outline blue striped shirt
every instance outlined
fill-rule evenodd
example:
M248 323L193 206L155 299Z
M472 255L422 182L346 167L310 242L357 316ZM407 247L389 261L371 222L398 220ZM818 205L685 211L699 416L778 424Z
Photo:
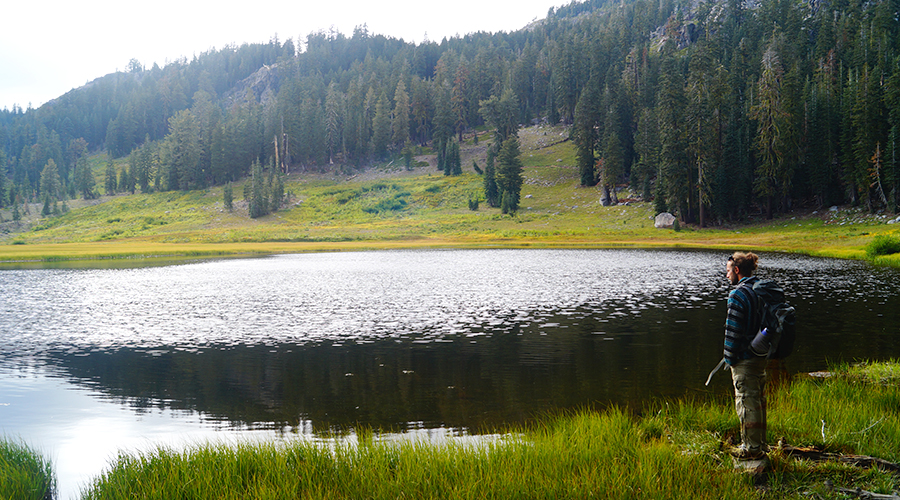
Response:
M724 354L726 363L732 365L741 360L749 359L754 356L750 349L750 343L759 331L761 324L761 316L758 312L757 298L752 289L753 284L757 281L757 277L746 277L741 279L736 288L729 293L727 304L727 313L725 327Z

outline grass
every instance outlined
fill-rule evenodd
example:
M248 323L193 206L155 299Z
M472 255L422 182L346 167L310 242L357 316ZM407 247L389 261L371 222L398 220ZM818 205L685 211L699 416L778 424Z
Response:
M900 237L882 234L875 236L873 240L866 246L867 255L871 258L888 255L896 254L900 253Z
M330 447L304 442L251 444L234 447L203 445L181 452L159 449L146 455L120 455L109 472L94 482L84 499L155 498L553 498L721 498L721 491L737 492L736 498L752 498L746 479L732 473L709 474L703 457L685 456L664 441L647 437L628 415L616 410L600 414L581 413L550 420L545 427L526 435L516 434L480 447L450 444L436 446L412 442L393 444L364 439L361 444Z
M199 444L179 451L163 447L144 453L122 453L81 492L84 500L116 499L445 498L556 498L836 498L829 486L888 494L900 490L900 475L836 463L819 463L791 458L774 449L770 454L772 467L762 483L735 471L725 450L739 432L731 398L724 394L718 401L652 401L639 416L613 408L603 412L580 411L546 417L527 429L509 429L498 438L467 444L452 441L437 445L416 441L386 442L370 431L359 432L357 442L292 440L230 444ZM900 455L900 361L885 361L835 366L827 377L799 376L788 383L773 387L769 399L769 437L800 445L815 445L829 452L871 455L897 463ZM0 438L0 498L49 499L55 493L50 464L24 445Z
M182 451L162 448L143 454L122 454L83 492L83 499L218 498L735 498L834 498L836 494L825 486L827 480L841 488L860 488L885 495L900 489L900 476L840 464L800 461L772 451L772 468L762 489L755 488L752 478L736 472L724 448L738 431L731 398L712 402L654 401L638 417L614 408L601 413L584 411L550 417L527 429L514 429L497 439L480 444L449 443L438 445L416 442L388 443L369 432L360 434L358 444L293 441L231 445L202 444ZM792 443L821 446L829 451L873 455L894 462L900 461L900 362L890 361L835 368L832 377L821 379L804 376L775 388L770 398L769 439L780 437Z
M55 494L55 483L50 462L45 460L42 456L24 444L0 436L0 498L6 499L27 500L33 499L38 500L51 499Z
M761 216L740 223L702 229L684 224L679 231L655 229L652 203L636 201L636 195L623 190L618 197L631 200L627 206L601 207L599 189L580 187L573 146L560 127L533 127L520 131L525 169L520 211L514 216L507 216L483 202L482 177L473 173L472 160L483 166L487 140L465 145L464 175L447 178L428 165L429 156L418 157L419 165L409 172L397 164L380 165L349 177L337 174L291 174L284 185L290 201L279 211L258 219L249 219L240 182L234 186L235 210L224 209L222 187L199 191L107 196L98 201L69 200L70 212L60 216L41 218L39 205L33 205L23 224L12 223L8 208L0 212L0 259L5 267L17 261L54 262L62 260L141 258L145 256L209 256L332 250L413 247L565 247L569 248L662 247L795 252L818 256L871 260L877 264L900 265L900 253L872 254L869 249L874 241L900 239L900 232L877 217L851 208L821 213L801 212L766 221ZM96 169L106 168L104 155L93 156ZM469 210L469 200L481 199L478 211Z

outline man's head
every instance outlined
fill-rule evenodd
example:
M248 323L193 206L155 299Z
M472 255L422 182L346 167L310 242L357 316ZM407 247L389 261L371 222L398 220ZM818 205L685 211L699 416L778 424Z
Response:
M751 252L746 253L742 252L736 252L729 257L726 266L726 277L732 285L736 285L742 278L752 276L753 272L757 269L758 256Z

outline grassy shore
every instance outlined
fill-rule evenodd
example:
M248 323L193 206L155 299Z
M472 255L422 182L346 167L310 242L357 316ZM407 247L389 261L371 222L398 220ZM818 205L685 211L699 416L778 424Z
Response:
M108 196L92 201L70 200L68 214L40 218L41 206L33 203L23 221L14 223L9 209L0 212L0 265L8 266L24 262L192 257L397 248L483 248L490 247L587 248L633 247L767 250L852 259L868 259L866 249L877 236L900 238L900 225L885 224L893 216L868 213L852 206L818 210L801 208L770 221L759 215L737 223L704 228L686 225L679 230L654 228L654 207L625 189L618 196L629 204L602 207L599 189L580 187L572 146L560 128L533 127L520 131L525 169L520 211L514 216L505 215L481 202L477 210L469 210L469 200L483 198L482 177L473 172L472 161L484 166L484 142L463 145L465 174L455 177L443 177L431 164L433 156L424 154L411 172L394 164L380 165L349 177L335 174L291 173L286 180L288 203L274 214L256 219L249 218L240 183L234 186L234 210L225 210L221 186L201 191ZM900 254L878 256L878 263L900 264Z
M447 443L437 445L413 441L385 442L372 432L360 432L358 442L291 440L234 444L199 444L180 450L161 447L151 452L121 454L81 492L84 500L148 499L417 498L735 498L844 498L834 488L857 489L885 495L900 491L900 474L833 461L818 462L794 459L777 446L770 452L771 468L763 475L752 476L735 470L727 450L739 433L732 399L724 393L717 401L652 401L637 415L613 408L603 412L580 411L545 418L528 428L504 429L500 437L473 444ZM842 365L816 377L802 375L769 388L769 440L814 447L829 453L870 455L897 464L900 460L900 361ZM0 439L0 498L50 499L55 485L49 463L24 445Z
M0 498L22 500L50 500L55 493L55 482L50 462L25 444L0 436Z
M721 401L702 403L687 401L660 401L651 403L641 415L629 415L615 408L601 413L581 412L548 418L529 429L511 429L503 437L482 445L402 443L386 443L371 434L361 435L359 444L318 444L305 441L234 445L201 444L183 451L163 448L143 454L121 454L83 494L84 499L217 498L717 498L840 498L831 488L859 488L884 495L900 490L900 475L833 462L820 463L793 459L777 449L770 453L772 468L766 475L756 478L736 472L725 450L738 431L731 399L723 395ZM900 362L837 367L831 377L817 378L803 376L773 389L769 407L769 437L797 444L814 445L831 452L873 455L892 462L900 462Z

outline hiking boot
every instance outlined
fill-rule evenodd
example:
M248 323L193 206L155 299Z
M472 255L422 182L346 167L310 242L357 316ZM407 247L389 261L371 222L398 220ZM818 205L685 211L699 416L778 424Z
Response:
M743 446L734 447L729 450L729 454L733 457L740 460L760 460L767 456L766 452L763 448L754 449L750 449Z

